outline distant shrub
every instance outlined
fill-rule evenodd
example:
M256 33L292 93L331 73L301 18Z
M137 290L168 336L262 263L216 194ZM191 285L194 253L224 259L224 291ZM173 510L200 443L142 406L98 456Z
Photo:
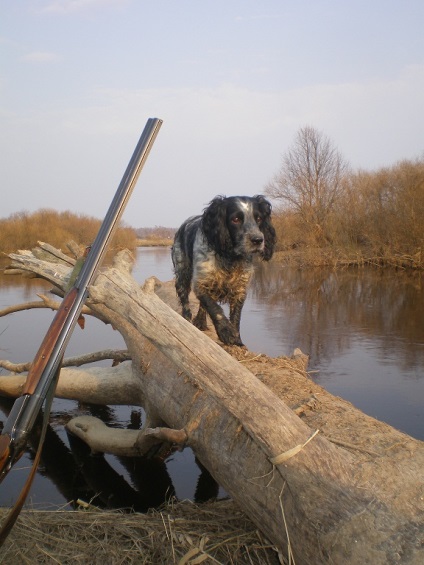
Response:
M24 211L16 213L4 219L0 219L0 251L7 253L22 249L28 249L34 247L38 241L44 241L58 248L64 247L71 240L81 245L86 246L93 242L101 225L101 221L95 218L80 214L75 214L69 211L61 212L49 209L41 209L35 212L29 213ZM133 228L121 226L117 231L111 244L111 248L125 248L134 249L136 245L136 234Z
M274 213L274 222L276 227L278 240L278 250L288 252L293 251L314 252L316 256L337 257L345 257L347 262L351 262L351 257L356 257L358 262L416 268L424 269L424 157L413 161L409 160L401 161L392 166L379 169L375 171L359 171L351 173L345 178L344 190L327 216L325 225L308 223L299 212L290 208L275 208Z
M147 240L150 239L156 239L160 240L171 239L173 240L176 230L176 228L171 228L160 226L154 226L156 227L143 228L139 228L136 230L136 234L139 239Z

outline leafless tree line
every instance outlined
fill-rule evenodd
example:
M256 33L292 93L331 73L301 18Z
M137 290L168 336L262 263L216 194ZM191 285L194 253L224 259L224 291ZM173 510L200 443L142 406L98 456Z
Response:
M324 134L308 126L300 129L291 148L284 154L281 169L267 185L265 191L276 204L276 221L280 245L284 249L312 246L322 247L326 246L342 248L346 250L359 250L382 256L393 254L420 255L424 241L424 157L414 160L401 161L392 166L373 171L353 171L345 159Z

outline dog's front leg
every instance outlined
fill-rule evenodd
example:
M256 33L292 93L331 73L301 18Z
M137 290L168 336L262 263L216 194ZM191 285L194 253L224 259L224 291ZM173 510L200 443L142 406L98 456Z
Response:
M234 345L243 346L239 333L225 315L225 314L221 306L209 296L205 294L197 296L201 305L209 315L213 323L219 339L226 345Z
M207 313L204 307L200 304L198 312L193 321L193 325L199 329L203 331L207 330L207 322L206 317Z
M230 321L238 335L241 344L240 332L240 328L241 314L242 310L246 297L245 295L243 298L232 302L230 302Z
M189 302L190 285L188 284L186 280L181 280L181 278L177 273L176 279L176 283L175 283L177 295L179 299L180 303L182 307L182 315L186 320L191 321L192 319L192 315Z

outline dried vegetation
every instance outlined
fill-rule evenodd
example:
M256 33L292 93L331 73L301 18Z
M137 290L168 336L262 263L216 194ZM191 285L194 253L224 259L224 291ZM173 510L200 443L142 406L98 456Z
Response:
M101 221L90 216L74 214L68 211L63 212L47 209L41 209L33 213L19 212L8 217L0 220L0 251L6 253L22 249L33 248L39 240L47 241L55 247L64 247L68 241L73 240L82 246L90 245L94 240L100 228ZM122 226L117 230L112 243L114 250L123 248L134 249L136 245L136 235L134 230L129 227Z
M185 501L176 503L172 502L158 510L153 510L146 514L129 514L91 510L71 511L24 511L6 541L0 556L0 562L9 565L44 564L79 565L167 564L187 565L206 564L274 565L280 562L277 552L263 537L250 520L241 512L233 501L224 500L200 505Z
M423 269L424 233L422 227L424 219L424 157L414 160L403 160L391 166L372 171L350 171L340 156L323 135L311 128L300 129L295 147L284 156L282 169L267 186L264 191L276 201L275 220L280 251L284 251L284 261L300 265L331 266L369 265L386 266L403 269Z

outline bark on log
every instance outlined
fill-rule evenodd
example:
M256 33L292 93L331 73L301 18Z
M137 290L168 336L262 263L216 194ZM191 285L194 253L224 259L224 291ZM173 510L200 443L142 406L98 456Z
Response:
M384 425L375 424L377 442L353 453L349 451L361 438L355 430L354 421L376 422L354 410L346 420L353 437L341 434L338 443L349 449L338 447L321 433L315 434L315 423L321 423L314 410L314 403L325 405L331 396L311 383L309 399L293 411L264 383L212 340L184 320L158 297L167 285L155 289L151 280L142 290L129 274L130 262L128 255L121 254L119 264L101 274L90 291L90 307L98 314L110 320L123 336L132 355L132 367L140 401L149 412L148 428L163 421L177 432L183 431L198 458L217 480L237 501L268 538L286 554L294 556L296 563L373 563L422 563L424 558L423 539L424 491L423 487L424 445ZM47 277L61 287L67 275L23 254L12 267L20 266ZM332 409L338 410L341 427L347 414L346 403L333 399ZM311 411L312 417L303 419L296 414L306 416ZM285 386L274 382L274 389Z

